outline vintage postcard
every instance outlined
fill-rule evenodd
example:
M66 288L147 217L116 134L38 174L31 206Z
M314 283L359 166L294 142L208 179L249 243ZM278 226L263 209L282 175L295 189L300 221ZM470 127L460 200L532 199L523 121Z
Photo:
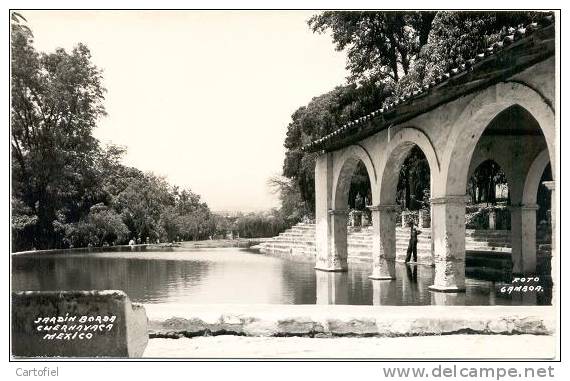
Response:
M527 361L560 361L560 215L560 117L559 113L560 11L553 10L60 10L10 9L10 325L11 361L48 360L329 360L525 360L526 367L498 377L544 377L550 368ZM458 377L481 377L476 369L457 368ZM383 377L406 377L396 367Z

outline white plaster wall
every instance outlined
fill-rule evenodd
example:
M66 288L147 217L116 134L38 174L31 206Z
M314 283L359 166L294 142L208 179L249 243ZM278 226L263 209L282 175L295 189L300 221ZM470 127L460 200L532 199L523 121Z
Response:
M456 202L465 196L468 178L479 162L491 157L502 166L512 184L511 199L522 201L525 183L535 184L526 177L530 169L540 167L543 163L534 163L546 146L554 175L555 173L555 146L556 142L555 117L553 107L555 90L554 57L533 66L511 78L440 106L400 125L393 126L361 141L357 144L326 154L328 166L318 160L316 177L317 197L317 242L324 240L324 233L329 234L329 243L321 243L318 255L326 255L322 248L326 246L329 257L334 255L330 241L330 235L337 234L347 235L345 229L332 225L327 213L329 209L346 210L348 187L358 160L362 160L367 169L371 184L373 205L388 205L394 202L400 167L412 143L418 145L426 156L430 165L431 197L440 200L455 200L451 205L438 207L441 213L432 209L432 225L442 229L432 229L435 255L440 257L436 262L436 282L443 287L462 287L464 281L460 273L464 273L464 240L465 232L464 217L465 207L464 202ZM513 105L519 105L532 115L540 127L544 137L528 136L514 138L503 136L482 136L485 129L498 114ZM330 191L318 190L326 185L332 187ZM326 194L326 202L318 197ZM336 242L345 242L341 236ZM444 220L438 222L438 216Z
M472 156L483 132L496 115L510 106L517 104L523 107L537 120L545 137L551 161L554 157L555 140L554 112L546 102L554 102L555 85L554 68L554 57L533 66L507 80L440 106L409 121L382 131L351 146L333 152L333 198L337 188L351 173L343 170L351 159L361 159L367 168L371 182L373 203L383 202L380 194L385 174L392 177L397 170L389 167L399 161L391 157L393 153L401 154L402 143L411 142L420 146L430 163L432 185L432 197L465 194ZM388 189L390 181L383 185ZM338 204L333 199L333 206Z

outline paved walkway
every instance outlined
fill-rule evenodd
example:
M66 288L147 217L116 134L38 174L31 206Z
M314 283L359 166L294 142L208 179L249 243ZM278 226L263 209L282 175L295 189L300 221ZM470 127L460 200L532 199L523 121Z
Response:
M515 359L551 359L555 356L556 340L553 336L515 335L463 335L379 338L313 338L291 337L249 337L222 335L222 336L169 339L150 339L143 357L158 358L170 357L183 358L369 358L402 359L416 358L441 359L477 358L490 359L504 358Z

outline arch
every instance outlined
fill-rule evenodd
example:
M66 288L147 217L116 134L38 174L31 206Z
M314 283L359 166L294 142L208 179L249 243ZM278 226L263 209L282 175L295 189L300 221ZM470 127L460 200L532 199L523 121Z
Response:
M362 161L367 171L371 186L372 202L376 204L376 187L377 181L376 170L371 157L364 147L360 145L353 145L343 150L338 160L335 157L335 176L333 182L333 197L332 204L335 209L346 209L348 202L348 195L352 177L355 171L359 161Z
M522 203L526 205L532 205L536 204L537 200L538 187L539 187L542 176L546 168L550 162L550 159L548 149L545 149L539 153L532 163L527 173L524 184L522 200Z
M469 180L473 175L477 169L480 165L487 161L492 161L496 163L501 169L505 175L506 179L507 179L507 183L510 188L514 185L513 178L512 170L508 162L497 156L493 155L479 155L473 158L470 167L467 178L469 182Z
M409 152L415 144L418 146L426 158L428 162L430 170L430 188L433 193L433 185L435 181L439 176L440 169L439 160L435 150L429 138L423 131L418 128L412 127L404 127L395 132L390 139L385 151L384 163L380 171L379 204L395 204L396 190L399 178L400 169Z
M537 122L545 138L552 164L554 163L555 151L554 147L556 138L555 131L555 117L552 110L539 93L529 87L517 82L506 82L497 84L479 92L467 105L455 122L447 141L451 149L447 151L442 162L443 187L442 192L447 195L461 195L465 194L471 160L476 146L484 131L498 114L510 107L517 105L528 111Z
M471 164L471 167L469 171L468 180L472 177L480 166L488 161L493 162L502 170L505 176L507 184L509 191L509 195L514 191L512 190L518 186L517 182L514 183L512 173L509 169L509 166L505 167L506 163L504 161L495 159L494 155L481 155L474 158Z

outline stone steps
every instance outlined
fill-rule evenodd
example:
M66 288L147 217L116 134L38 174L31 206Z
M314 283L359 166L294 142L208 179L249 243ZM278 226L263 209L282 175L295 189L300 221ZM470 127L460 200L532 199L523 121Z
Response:
M316 256L315 229L315 224L299 224L260 245L260 252L287 255ZM510 231L500 230L479 231L475 230L466 230L466 251L480 253L488 259L486 253L496 256L500 254L510 255ZM348 260L371 260L372 246L373 237L371 228L349 228L347 239ZM431 229L419 229L423 232L418 237L418 262L431 262ZM396 261L404 261L407 252L409 237L409 228L396 227ZM499 261L506 260L501 256L495 259Z
M307 247L316 248L314 240L305 240L289 239L287 240L278 240L265 243L265 245L271 245L278 248L295 247ZM483 242L477 243L466 243L466 250L477 251L493 251L510 252L510 247L507 245L497 245L487 244ZM348 240L348 248L357 249L372 249L372 241L368 242ZM425 250L431 250L431 241L418 241L418 251ZM408 245L408 241L397 240L396 245L396 250L407 250Z

